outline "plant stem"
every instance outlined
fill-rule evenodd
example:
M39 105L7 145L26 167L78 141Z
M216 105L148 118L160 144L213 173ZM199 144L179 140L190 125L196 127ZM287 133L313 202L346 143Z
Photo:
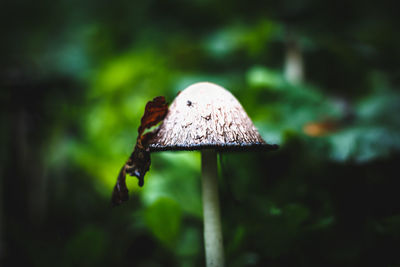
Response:
M203 209L204 231L206 262L206 267L220 267L224 266L224 258L222 232L219 206L218 187L218 179L217 154L215 150L202 150L202 193Z
M293 34L294 33L289 33L287 39L285 66L284 74L288 82L294 85L297 85L303 82L304 78L304 64L302 52L299 42L298 37Z

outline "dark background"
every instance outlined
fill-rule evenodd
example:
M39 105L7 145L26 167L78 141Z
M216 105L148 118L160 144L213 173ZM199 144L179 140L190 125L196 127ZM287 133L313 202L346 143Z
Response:
M136 179L128 177L131 199L121 207L111 208L110 197L119 170L132 151L145 104L155 96L162 95L171 103L178 91L195 82L210 81L226 87L238 98L267 142L280 144L280 150L268 153L252 152L223 154L220 158L220 193L227 266L400 266L400 211L398 169L400 157L400 60L399 9L394 1L325 1L307 0L285 1L209 1L205 0L125 1L33 1L22 0L0 2L0 148L0 266L204 266L200 180L200 152L165 152L152 154L152 164L143 188L138 188ZM301 74L291 73L293 66Z

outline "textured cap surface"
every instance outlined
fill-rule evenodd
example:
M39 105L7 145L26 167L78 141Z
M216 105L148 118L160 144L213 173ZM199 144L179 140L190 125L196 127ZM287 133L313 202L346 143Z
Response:
M189 150L214 149L222 151L229 150L249 150L256 149L267 150L276 149L278 145L269 145L263 140L245 111L241 105L231 93L222 87L212 83L204 82L191 85L178 95L170 106L168 113L155 136L150 142L150 151L181 150Z

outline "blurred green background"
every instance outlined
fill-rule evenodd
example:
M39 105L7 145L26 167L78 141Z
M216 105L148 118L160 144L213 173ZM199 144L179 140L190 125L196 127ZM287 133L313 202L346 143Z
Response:
M171 103L178 92L194 82L211 81L228 88L240 101L266 141L280 145L280 151L265 153L230 153L220 156L220 193L227 266L400 266L400 206L398 172L400 156L400 43L398 9L394 1L324 1L308 0L255 2L251 1L170 0L160 1L33 1L22 0L0 2L1 43L0 48L0 125L0 266L204 266L199 152L165 152L152 154L152 165L142 189L137 186L137 178L127 177L132 199L120 207L111 208L110 197L119 170L132 151L146 102L161 94Z

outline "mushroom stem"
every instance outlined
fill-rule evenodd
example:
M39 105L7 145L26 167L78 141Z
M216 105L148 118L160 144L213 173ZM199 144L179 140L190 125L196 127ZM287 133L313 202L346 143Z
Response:
M218 189L218 181L217 152L214 150L202 150L202 192L203 210L204 232L206 263L206 267L219 267L224 266L224 260L223 243L219 204Z

